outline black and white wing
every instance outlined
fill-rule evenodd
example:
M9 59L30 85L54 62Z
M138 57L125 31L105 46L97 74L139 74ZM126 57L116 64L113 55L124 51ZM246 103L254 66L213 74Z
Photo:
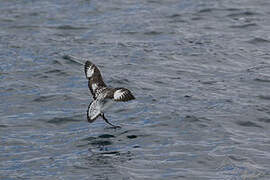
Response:
M113 100L116 101L124 101L122 102L129 101L135 99L135 97L133 95L128 89L124 88L116 88L113 94Z
M97 119L100 114L100 105L99 101L95 100L91 102L88 107L87 112L87 119L89 123L91 123L95 121Z
M103 79L99 70L96 66L96 65L89 61L86 61L85 64L84 68L86 77L88 80L88 85L90 90L92 94L94 99L96 99L97 95L96 92L101 89L105 87L106 87L106 85L103 80Z

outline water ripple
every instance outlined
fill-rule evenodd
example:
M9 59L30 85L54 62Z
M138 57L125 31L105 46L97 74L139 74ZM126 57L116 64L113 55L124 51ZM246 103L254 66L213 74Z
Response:
M269 179L270 160L269 141L270 114L269 95L270 70L269 57L269 2L265 0L258 2L253 0L223 1L184 1L171 0L167 1L149 0L138 3L130 0L100 1L91 1L52 0L48 1L1 1L0 12L0 60L0 179L154 179ZM136 101L123 104L115 104L106 115L109 119L121 125L121 129L110 128L101 118L90 124L86 121L86 112L88 105L92 100L82 66L88 58L95 63L100 69L105 82L109 85L126 87L136 94ZM74 60L67 54L73 54L81 58Z

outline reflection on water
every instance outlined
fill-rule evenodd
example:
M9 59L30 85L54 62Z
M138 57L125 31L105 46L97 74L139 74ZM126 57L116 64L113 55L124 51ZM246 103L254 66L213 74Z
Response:
M232 0L216 1L207 0L200 2L196 0L170 1L150 1L139 2L127 0L107 1L89 1L52 0L48 1L1 1L0 12L0 134L0 179L174 179L270 179L269 165L270 153L269 149L270 123L269 87L270 77L269 50L269 2L265 0L259 2L250 0L230 1ZM134 93L136 101L120 104L112 108L110 113L106 114L111 122L121 126L121 129L109 128L101 118L90 124L86 120L86 110L92 99L89 92L82 65L85 61L77 62L66 59L64 54L71 54L81 57L88 58L100 67L105 82L115 87L126 87Z

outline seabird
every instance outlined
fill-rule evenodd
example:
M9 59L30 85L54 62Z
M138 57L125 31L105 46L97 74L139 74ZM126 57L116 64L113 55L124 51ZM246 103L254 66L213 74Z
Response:
M128 89L120 87L116 88L112 88L108 87L107 86L104 82L101 74L100 71L95 64L94 64L90 61L82 58L78 58L70 55L64 55L63 57L64 59L68 59L77 63L82 64L79 60L86 60L84 67L85 75L88 80L88 86L92 95L94 100L89 104L87 111L87 119L89 123L91 123L95 121L99 116L103 118L105 122L116 128L121 126L116 126L110 123L106 117L105 117L104 113L113 103L118 101L120 102L124 102L129 101L135 99L135 98L132 93Z
M112 88L108 87L107 86L104 82L101 74L100 71L95 64L88 60L85 61L84 67L85 75L88 80L88 84L89 88L94 100L89 104L87 111L87 119L89 123L91 123L95 121L99 116L103 118L105 122L116 128L121 126L116 126L110 123L104 114L105 112L110 106L114 102L124 102L129 101L135 99L135 98L129 90L125 88L120 87L116 88ZM71 60L77 63L82 64L82 63L77 61L81 59L70 55L69 55L64 55L63 58ZM86 60L84 59L82 58L82 60Z

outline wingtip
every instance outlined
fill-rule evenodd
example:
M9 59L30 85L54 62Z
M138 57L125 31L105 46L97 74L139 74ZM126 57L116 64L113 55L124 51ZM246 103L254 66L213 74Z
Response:
M92 62L88 60L86 61L85 62L85 67L87 67L91 66Z
M73 56L74 55L72 55L66 54L62 56L63 59L68 60L71 62L76 63L83 65L84 64L80 61L83 60L83 59Z
M135 100L136 99L132 93L130 99L131 100Z
M119 101L126 102L132 100L136 99L135 98L133 94L132 95L131 91L125 88L117 88L117 89L114 93L114 97L113 97L115 101Z
M128 91L130 92L129 97L129 100L135 100L136 98L135 97L131 92L132 91Z
M65 59L69 60L70 58L70 56L66 54L61 57L64 59Z
M89 79L90 77L88 74L89 67L90 67L94 64L90 61L88 59L85 63L84 68L86 79Z

